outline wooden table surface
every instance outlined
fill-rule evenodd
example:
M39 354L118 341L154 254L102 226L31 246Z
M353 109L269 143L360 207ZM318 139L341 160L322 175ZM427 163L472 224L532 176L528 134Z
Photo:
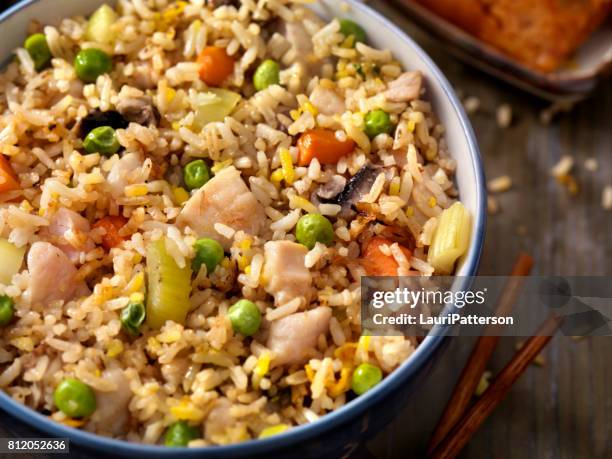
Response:
M612 212L601 209L601 196L604 185L612 185L612 81L608 81L590 99L578 104L570 113L558 115L548 127L540 122L540 112L550 105L455 60L393 7L380 0L371 0L369 4L394 21L421 44L460 93L479 98L482 108L470 117L477 135L488 179L509 174L515 186L509 191L496 196L502 211L488 219L486 242L480 270L480 275L503 275L508 274L519 251L525 251L536 259L533 274L586 275L612 276ZM544 366L531 366L462 453L462 457L531 458L589 458L612 457L612 338L602 337L577 341L557 335L544 354ZM406 413L368 448L378 457L402 457L402 430L412 413ZM550 170L564 154L575 159L574 174L581 190L573 197L550 176ZM493 373L503 368L514 352L518 338L503 338L489 366ZM497 106L507 102L513 107L514 121L509 129L498 129L495 115ZM583 166L587 158L595 158L600 166L598 172L590 172Z
M500 213L489 217L486 244L480 271L484 275L502 275L508 273L518 252L524 250L536 259L534 274L591 275L612 275L612 212L601 209L601 195L604 185L612 185L612 83L602 86L592 98L577 105L571 113L559 115L548 127L539 121L540 112L547 104L457 61L393 8L380 0L371 0L371 5L392 19L419 42L460 92L481 99L481 109L471 116L481 149L488 178L509 174L514 184L511 190L497 196L501 207ZM530 458L589 458L612 457L612 338L594 338L577 341L557 336L544 354L545 365L531 367L462 453L462 457ZM408 450L414 456L426 442L427 429L431 428L441 406L428 415L407 410L393 424L355 455L388 458L406 457ZM550 168L564 155L571 155L577 163L574 172L581 191L573 197L549 175ZM503 338L489 368L496 373L514 353L518 338ZM494 113L501 103L511 103L515 120L509 129L498 129ZM404 434L407 423L423 423L427 428L418 440ZM597 172L586 171L584 160L594 157L600 165ZM463 349L463 356L469 349L470 343L458 343ZM453 381L444 381L446 393L452 387ZM0 437L8 435L0 420Z

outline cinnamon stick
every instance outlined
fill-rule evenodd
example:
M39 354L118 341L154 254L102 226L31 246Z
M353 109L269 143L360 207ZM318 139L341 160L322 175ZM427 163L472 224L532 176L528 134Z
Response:
M434 459L452 458L456 457L482 424L505 397L513 385L535 358L549 342L561 323L561 319L551 315L539 329L536 336L531 337L522 348L518 351L510 362L499 374L480 398L459 421L451 431L429 456Z
M493 336L496 328L492 326L488 328L478 340L462 373L457 383L450 399L431 438L428 450L429 455L451 430L464 413L469 404L489 360L499 341L499 336ZM524 277L529 275L533 266L533 259L529 255L520 254L515 263L508 280L498 299L496 310L497 316L504 316L510 313L518 297L523 281L520 277Z

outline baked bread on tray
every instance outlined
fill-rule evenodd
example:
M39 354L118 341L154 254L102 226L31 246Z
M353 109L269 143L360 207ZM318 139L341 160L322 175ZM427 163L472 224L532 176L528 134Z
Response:
M559 68L605 19L612 4L612 0L416 0L422 5L480 39L534 69L545 72L551 72Z

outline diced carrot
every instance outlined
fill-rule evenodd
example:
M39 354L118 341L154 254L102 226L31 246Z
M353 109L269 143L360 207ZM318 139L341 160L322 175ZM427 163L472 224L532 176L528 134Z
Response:
M234 61L226 52L224 48L213 46L208 46L201 52L197 58L197 61L200 65L199 74L201 79L207 84L211 86L219 86L233 73L234 67Z
M119 232L127 222L127 219L121 216L106 216L96 222L93 226L94 229L103 228L107 231L102 238L102 244L105 249L109 250L121 244L126 239L118 234Z
M0 192L5 192L19 189L20 185L18 179L9 162L4 156L0 154Z
M355 145L354 141L350 139L343 141L337 139L334 131L323 129L315 129L304 132L298 140L299 157L297 163L301 166L308 166L314 157L322 164L336 164L340 158L353 152Z
M361 262L368 275L373 276L397 276L397 273L399 265L393 256L384 254L379 248L383 245L387 245L390 247L394 242L384 237L376 236L367 241L364 246L362 253L362 258ZM407 248L400 245L400 249L409 260L413 253Z

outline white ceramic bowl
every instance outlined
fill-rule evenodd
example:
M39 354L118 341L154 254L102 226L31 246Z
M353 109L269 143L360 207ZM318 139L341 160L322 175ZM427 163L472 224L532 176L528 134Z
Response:
M297 454L295 448L299 446L301 452L323 457L348 449L365 435L373 433L406 399L412 397L414 387L432 367L444 338L439 336L428 336L412 356L375 388L338 410L311 424L294 428L283 434L267 439L232 446L180 450L117 441L60 425L16 402L0 390L0 407L17 419L37 431L58 437L68 437L78 445L100 452L138 457L243 457L268 456L273 453L276 458ZM456 178L461 200L473 217L473 228L469 250L458 267L457 276L471 276L476 274L484 239L486 212L486 193L483 169L475 137L468 119L451 86L438 68L417 44L388 20L357 0L336 1L324 0L313 9L324 18L346 17L357 21L367 32L369 43L378 48L389 48L406 69L421 70L425 76L427 92L426 98L431 101L436 114L446 128L446 139L451 153L457 162ZM0 29L3 37L0 43L0 62L8 61L14 49L22 45L28 23L34 19L47 23L57 23L63 18L78 15L90 15L104 0L24 0L0 15ZM340 6L346 2L352 7L349 12L344 12Z

